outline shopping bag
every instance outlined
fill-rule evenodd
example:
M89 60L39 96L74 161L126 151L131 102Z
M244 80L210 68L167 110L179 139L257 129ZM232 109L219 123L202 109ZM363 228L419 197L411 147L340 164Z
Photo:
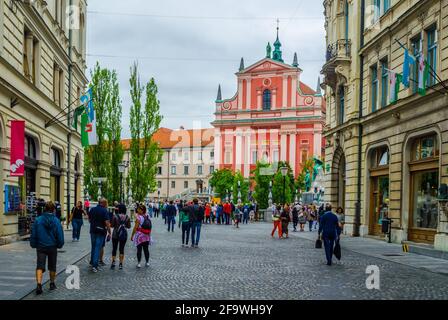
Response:
M335 246L334 249L334 256L339 260L341 260L341 247L339 241L337 241Z
M315 248L318 249L322 249L322 241L321 239L317 239L315 244Z

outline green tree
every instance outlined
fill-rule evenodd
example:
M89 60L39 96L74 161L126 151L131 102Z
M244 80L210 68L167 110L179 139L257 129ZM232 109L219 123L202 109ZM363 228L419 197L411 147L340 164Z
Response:
M161 160L162 152L157 143L152 139L155 132L159 129L162 118L160 111L160 103L157 98L158 90L154 78L151 78L144 88L141 84L137 63L131 67L130 86L130 91L132 102L130 114L131 145L130 150L131 155L129 176L133 199L139 201L143 201L149 192L153 192L156 188L156 179L157 165ZM142 104L142 97L145 92L146 100L144 106Z
M213 173L209 183L213 188L215 193L220 197L222 201L225 201L227 196L227 190L230 194L230 191L234 183L234 176L232 171L228 169L224 168L226 169L217 170Z
M275 204L291 203L294 199L295 187L294 180L294 176L291 168L288 162L280 162L276 173L273 180L273 200ZM285 166L289 169L284 181L283 176L281 172L281 168Z
M124 154L121 143L121 123L122 107L119 95L119 88L116 71L111 71L100 66L98 61L91 73L91 79L92 97L96 115L96 120L98 141L97 145L87 147L85 151L84 171L85 173L85 184L90 195L93 199L97 199L98 195L98 184L92 180L95 178L102 177L107 178L107 182L102 184L102 195L107 197L111 201L119 200L119 189L115 187L119 184L118 162L119 164L122 160Z
M244 178L240 171L237 171L234 176L233 189L233 193L234 203L237 203L238 199L238 182L240 182L241 190L241 200L243 204L248 202L249 194L249 189L250 185L249 181Z
M268 207L269 193L269 185L272 180L272 175L267 175L265 171L270 167L270 164L262 162L257 162L255 170L253 172L255 184L255 190L254 197L258 204L261 209L265 209Z

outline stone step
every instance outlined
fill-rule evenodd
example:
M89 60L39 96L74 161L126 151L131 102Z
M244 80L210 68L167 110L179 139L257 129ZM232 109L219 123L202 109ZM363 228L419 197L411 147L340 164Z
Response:
M440 251L435 249L432 245L427 244L423 244L407 241L405 241L402 243L408 245L410 254L411 253L413 253L425 256L427 256L440 259L448 260L448 252Z

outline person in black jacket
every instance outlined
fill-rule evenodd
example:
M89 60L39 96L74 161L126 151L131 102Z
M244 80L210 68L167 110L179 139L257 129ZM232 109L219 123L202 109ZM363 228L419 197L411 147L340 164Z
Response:
M189 208L190 213L191 231L192 242L191 247L194 248L198 248L203 218L204 218L204 210L203 206L199 205L199 201L195 198L193 201L193 205Z
M166 213L168 228L168 233L171 229L172 232L174 232L175 221L176 213L177 215L177 210L175 206L174 207L174 202L171 200L169 203L169 204L166 209Z

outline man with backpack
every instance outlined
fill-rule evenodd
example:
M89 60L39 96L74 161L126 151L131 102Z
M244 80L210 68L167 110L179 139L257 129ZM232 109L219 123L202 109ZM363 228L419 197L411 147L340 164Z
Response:
M173 203L172 199L166 209L166 213L168 228L168 232L170 232L170 228L172 232L174 232L175 220L175 218L177 213L177 209L174 205L174 201Z
M243 208L243 224L248 224L249 218L249 216L250 208L248 204L245 204Z
M191 230L192 242L191 247L194 248L198 248L199 241L200 239L200 235L202 224L202 222L204 218L204 209L199 203L198 199L195 198L193 201L193 205L189 207L190 214Z
M112 253L112 259L111 270L115 269L115 263L116 259L117 249L119 249L119 269L121 270L123 269L124 255L124 250L128 237L128 233L127 229L131 229L131 222L129 217L127 216L126 211L119 207L118 213L113 216L111 227L113 228L112 239L112 246L113 244Z
M109 213L107 209L107 201L105 198L101 198L97 207L90 210L90 223L91 245L91 258L92 270L94 273L98 272L99 261L101 252L105 244L106 238L106 234L109 239L111 235L111 233Z

